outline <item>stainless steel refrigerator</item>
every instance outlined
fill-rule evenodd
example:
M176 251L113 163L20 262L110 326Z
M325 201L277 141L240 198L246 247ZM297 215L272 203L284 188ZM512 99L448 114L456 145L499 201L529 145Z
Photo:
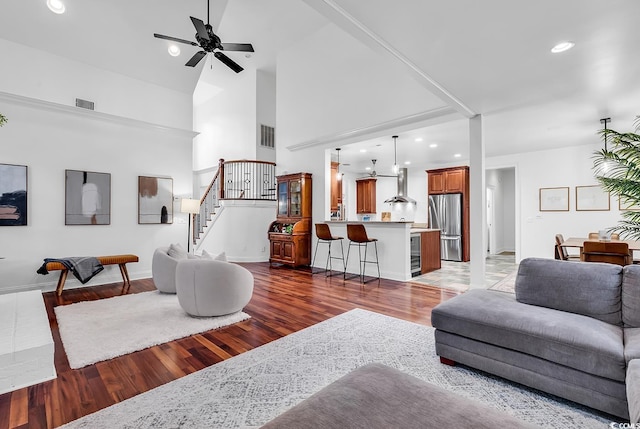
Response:
M431 228L440 229L441 233L441 260L462 261L462 194L453 194L429 195L429 215Z

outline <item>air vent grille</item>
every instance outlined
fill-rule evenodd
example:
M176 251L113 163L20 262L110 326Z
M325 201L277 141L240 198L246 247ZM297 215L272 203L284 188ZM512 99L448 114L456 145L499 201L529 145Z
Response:
M275 148L275 129L276 128L261 124L261 133L260 146L270 148Z
M78 107L90 110L94 110L94 102L77 98L76 99L76 107Z

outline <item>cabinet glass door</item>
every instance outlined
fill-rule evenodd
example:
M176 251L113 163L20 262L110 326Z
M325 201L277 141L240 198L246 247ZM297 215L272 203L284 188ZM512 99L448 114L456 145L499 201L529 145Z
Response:
M288 182L282 182L278 184L278 215L288 215L288 192L287 188Z
M290 183L290 209L289 216L301 216L301 184L300 180L291 180Z

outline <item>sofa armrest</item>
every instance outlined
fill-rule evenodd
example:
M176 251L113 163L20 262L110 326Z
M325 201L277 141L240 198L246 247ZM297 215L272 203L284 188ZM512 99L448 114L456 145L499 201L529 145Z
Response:
M627 401L629 409L630 421L632 423L640 423L640 359L633 359L628 364L625 384L626 384Z

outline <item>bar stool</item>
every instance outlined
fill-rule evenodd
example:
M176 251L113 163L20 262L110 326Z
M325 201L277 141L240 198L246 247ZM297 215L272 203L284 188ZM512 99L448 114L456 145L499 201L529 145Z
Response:
M311 267L312 271L312 274L316 274L321 271L313 272L314 263L316 259L317 252L319 244L328 244L329 250L324 272L326 276L332 276L332 268L331 259L342 259L343 269L344 270L346 266L344 256L343 246L342 243L343 237L333 236L327 223L319 223L315 225L317 242ZM340 239L341 257L336 257L331 255L331 247L332 242Z
M349 259L350 249L352 245L357 245L359 250L359 276L362 283L366 283L369 281L375 280L376 278L371 279L367 281L364 280L365 276L366 266L367 263L376 264L378 273L377 280L380 281L380 274L377 247L377 239L368 237L365 228L363 224L347 224L347 236L350 241L345 266L344 278L346 281L346 267ZM367 258L368 243L373 243L375 248L375 253L376 261L369 261ZM363 245L365 247L364 260L362 257L361 249ZM348 278L353 278L357 276L352 276Z

